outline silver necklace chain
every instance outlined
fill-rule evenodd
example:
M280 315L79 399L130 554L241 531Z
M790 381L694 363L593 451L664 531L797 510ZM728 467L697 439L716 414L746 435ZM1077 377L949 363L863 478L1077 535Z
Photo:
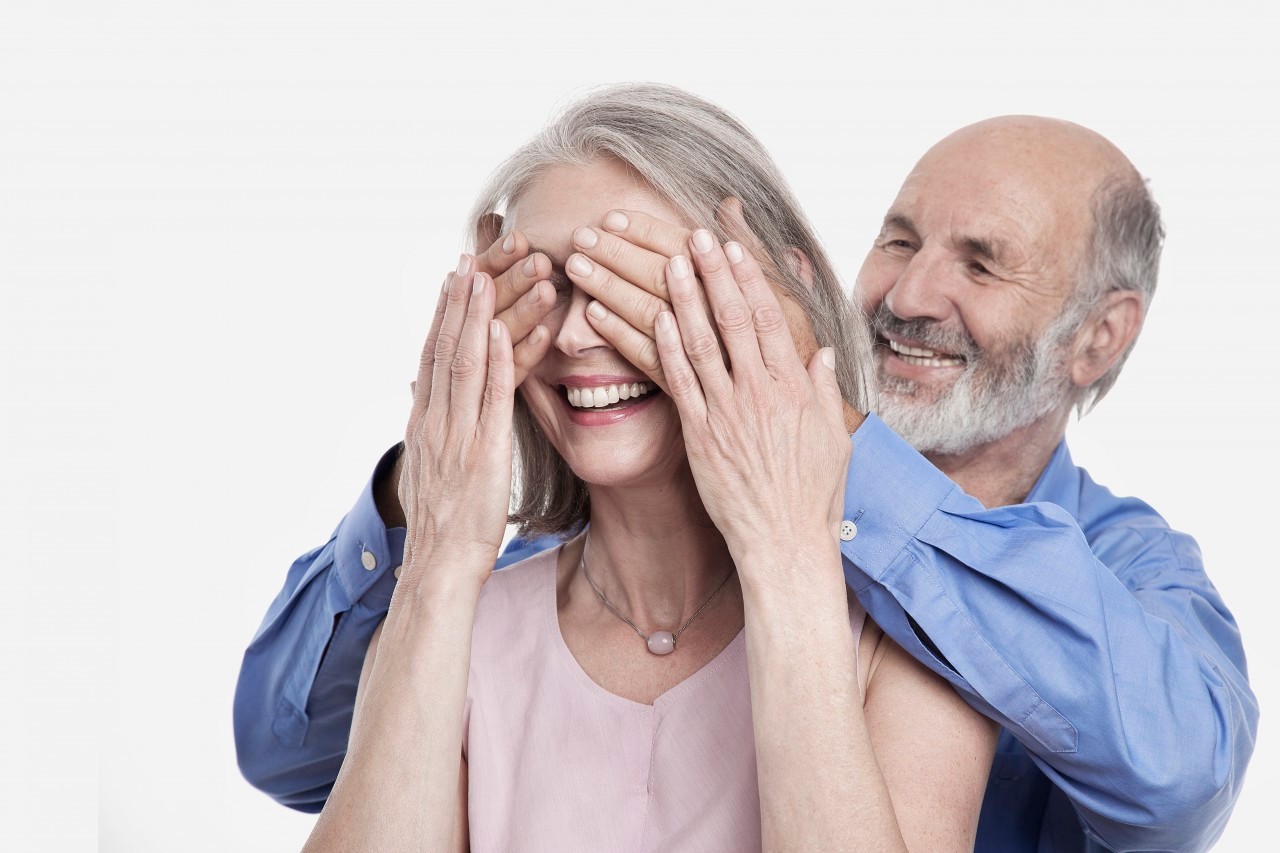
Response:
M601 590L592 579L586 567L585 558L587 543L585 539L580 560L580 569L591 587L607 608L627 624L643 639L647 642L649 638L638 626L618 610L605 596ZM736 572L736 565L730 571L712 594L679 629L672 633L673 641L712 603Z

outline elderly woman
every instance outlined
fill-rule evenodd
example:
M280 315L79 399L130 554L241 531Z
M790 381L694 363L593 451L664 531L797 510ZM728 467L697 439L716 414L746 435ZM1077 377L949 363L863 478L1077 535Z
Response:
M996 730L870 623L844 582L837 538L849 445L844 404L865 412L868 343L814 234L770 159L746 129L716 107L670 87L630 86L603 90L577 103L497 170L473 215L484 259L467 255L447 278L421 363L406 441L401 497L410 523L405 562L389 612L367 654L348 754L307 850L584 850L971 849ZM625 360L600 330L615 318L587 296L585 284L649 274L662 278L671 309L656 316L657 379ZM573 250L586 245L601 259L621 230L712 222L722 199L741 199L713 230L694 230L685 255L652 257L650 270L610 269ZM510 507L513 441L518 462L517 522L525 533L563 533L562 544L501 572L490 573ZM506 323L494 319L496 291L509 284L509 274L541 278L527 301L555 300L542 323L514 346ZM498 281L476 267L511 258Z

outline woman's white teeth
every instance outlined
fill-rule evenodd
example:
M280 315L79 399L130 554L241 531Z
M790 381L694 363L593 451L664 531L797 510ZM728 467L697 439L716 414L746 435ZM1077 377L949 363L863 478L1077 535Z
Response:
M935 367L957 366L963 364L964 360L958 357L943 355L927 349L905 345L890 339L888 341L890 347L903 361L913 365Z
M631 383L592 387L583 387L571 386L567 387L568 402L573 406L581 408L603 407L648 393L655 387L650 383Z

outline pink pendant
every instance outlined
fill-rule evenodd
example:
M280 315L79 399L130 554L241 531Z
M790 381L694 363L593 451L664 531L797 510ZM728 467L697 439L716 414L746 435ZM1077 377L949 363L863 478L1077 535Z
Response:
M656 655L666 655L674 651L675 641L673 634L667 631L658 631L650 635L647 639L647 645L650 652Z

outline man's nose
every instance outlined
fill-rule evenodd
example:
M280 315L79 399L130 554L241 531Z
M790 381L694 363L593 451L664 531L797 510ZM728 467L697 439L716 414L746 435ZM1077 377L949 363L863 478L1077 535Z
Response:
M914 254L885 295L884 301L894 315L904 320L927 319L940 322L947 320L955 309L952 299L955 272L954 261L946 252L927 247Z
M563 322L555 336L554 345L562 352L571 357L580 357L591 349L599 347L612 348L608 341L599 334L591 324L586 315L586 308L592 298L574 285L570 299L570 303L565 311Z

